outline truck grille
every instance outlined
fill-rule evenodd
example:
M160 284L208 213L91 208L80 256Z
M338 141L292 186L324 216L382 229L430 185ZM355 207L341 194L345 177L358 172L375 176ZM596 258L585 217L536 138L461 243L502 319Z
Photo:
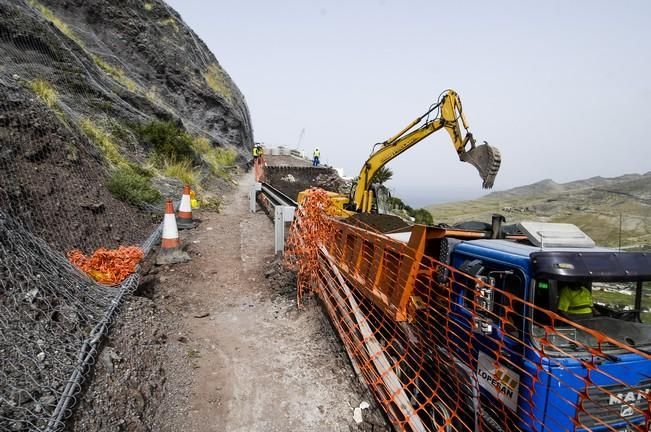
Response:
M651 394L651 379L640 382L637 386L631 386L623 384L617 384L599 387L590 387L587 392L588 396L582 403L583 409L579 414L578 420L582 428L578 430L585 430L594 427L604 427L603 423L612 425L623 422L627 424L638 424L645 418L639 411L648 410L648 395ZM647 394L647 398L640 396L636 390ZM633 410L633 406L638 410Z

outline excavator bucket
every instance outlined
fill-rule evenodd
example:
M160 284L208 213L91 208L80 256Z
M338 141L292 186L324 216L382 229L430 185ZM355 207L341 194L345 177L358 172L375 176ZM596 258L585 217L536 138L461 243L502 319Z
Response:
M498 149L485 143L478 146L474 146L468 151L463 150L463 151L459 153L460 160L471 164L478 170L483 182L483 188L487 189L492 188L501 163L501 156Z

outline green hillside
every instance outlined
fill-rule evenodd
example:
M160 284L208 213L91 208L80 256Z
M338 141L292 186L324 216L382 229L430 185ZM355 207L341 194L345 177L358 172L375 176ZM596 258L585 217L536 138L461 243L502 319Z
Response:
M621 243L623 247L634 249L640 248L651 249L651 172L642 175L634 174L611 178L595 177L589 179L560 184L548 179L537 183L504 191L494 192L480 199L436 205L426 207L432 214L435 222L454 224L462 221L475 220L490 222L492 214L499 213L505 216L508 223L530 220L574 223L590 235L598 244L612 246L619 245L621 214Z

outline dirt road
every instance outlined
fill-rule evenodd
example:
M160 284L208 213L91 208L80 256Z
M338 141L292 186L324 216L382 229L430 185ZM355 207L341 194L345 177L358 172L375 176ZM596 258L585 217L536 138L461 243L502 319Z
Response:
M275 276L269 266L273 259L273 231L271 221L262 213L250 214L247 195L253 180L249 173L241 181L237 190L227 196L221 214L204 214L202 224L185 239L192 244L193 261L183 266L194 269L185 286L194 311L186 316L182 328L193 343L194 371L190 388L188 418L183 430L195 432L216 431L349 431L354 424L351 406L357 406L363 400L370 401L370 394L362 394L344 357L318 306L312 304L301 311L297 310L290 287L279 287L270 282ZM176 273L182 275L187 272L180 268Z
M236 189L226 194L221 212L198 212L194 215L202 220L197 228L181 232L181 239L192 259L187 263L159 267L147 265L142 284L136 294L128 299L98 358L97 364L70 422L70 431L98 432L108 430L123 432L192 432L227 431L243 432L304 431L388 431L384 418L377 409L364 409L362 425L354 422L352 408L364 401L374 404L368 390L359 384L338 339L315 300L298 310L295 301L295 283L291 274L283 269L273 255L273 226L265 213L249 213L248 192L254 179L250 172L242 177Z

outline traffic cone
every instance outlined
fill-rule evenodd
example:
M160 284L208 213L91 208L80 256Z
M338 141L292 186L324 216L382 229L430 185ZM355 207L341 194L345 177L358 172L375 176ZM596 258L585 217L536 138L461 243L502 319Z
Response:
M192 212L190 194L190 186L186 184L183 189L183 193L179 209L177 216L177 226L181 229L185 229L194 228L195 224L192 219Z
M181 249L181 245L179 237L172 199L168 199L166 203L165 213L163 221L163 230L160 250L156 259L156 264L161 265L166 265L176 263L189 261L190 259L189 255Z
M174 249L180 247L180 243L176 220L174 213L173 203L171 199L167 199L165 213L163 223L163 230L161 246L162 249Z

